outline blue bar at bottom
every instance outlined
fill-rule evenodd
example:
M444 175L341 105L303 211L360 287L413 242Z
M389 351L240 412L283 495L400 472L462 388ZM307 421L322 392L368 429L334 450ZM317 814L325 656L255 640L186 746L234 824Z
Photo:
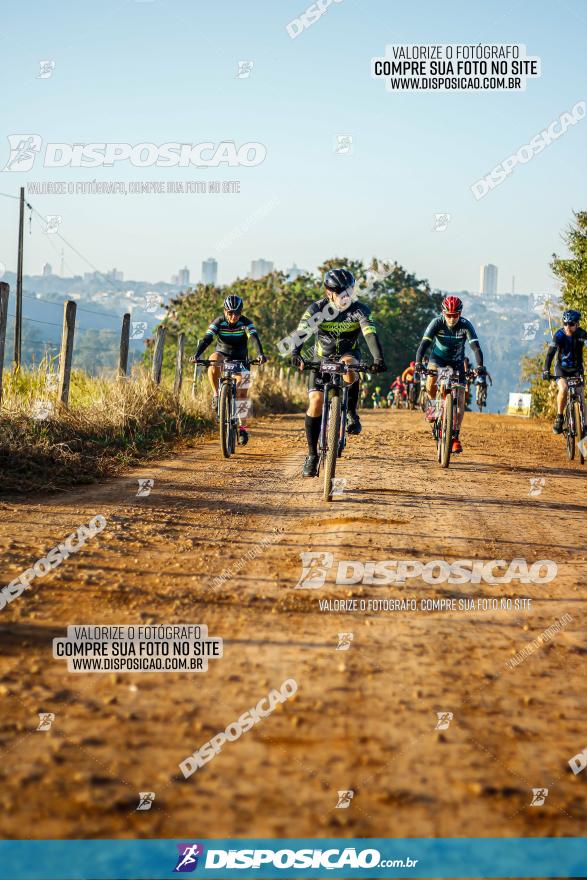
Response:
M327 878L358 877L365 878L506 878L587 877L587 838L533 838L367 839L234 839L202 840L197 838L176 840L36 840L0 841L0 880L159 880L182 876L228 878Z

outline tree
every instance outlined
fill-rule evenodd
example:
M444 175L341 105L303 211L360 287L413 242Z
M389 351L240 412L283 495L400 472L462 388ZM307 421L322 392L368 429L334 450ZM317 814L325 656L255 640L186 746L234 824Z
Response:
M575 224L568 228L563 238L572 256L567 259L552 255L551 269L562 284L562 297L567 307L579 309L585 316L587 312L587 211L574 212Z

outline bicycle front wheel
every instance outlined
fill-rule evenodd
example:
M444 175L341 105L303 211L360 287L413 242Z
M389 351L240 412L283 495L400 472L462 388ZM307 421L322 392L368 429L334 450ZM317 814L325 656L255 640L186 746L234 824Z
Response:
M573 414L573 410L571 406L567 406L565 416L565 426L564 430L566 437L566 442L567 456L568 460L573 460L575 456L575 429Z
M334 480L340 435L341 415L341 397L337 395L331 398L328 414L327 435L327 449L324 473L324 486L323 497L325 501L332 501L333 481Z
M221 387L219 399L219 425L220 445L224 458L230 458L234 448L232 434L232 389L229 382L224 382Z
M581 405L577 399L574 403L573 411L574 415L574 427L577 440L576 444L578 448L580 462L583 466L585 459L579 441L581 440L582 428L582 420Z
M452 395L447 394L444 403L444 407L441 424L441 435L439 441L439 461L442 468L448 468L452 449L453 429L453 400Z

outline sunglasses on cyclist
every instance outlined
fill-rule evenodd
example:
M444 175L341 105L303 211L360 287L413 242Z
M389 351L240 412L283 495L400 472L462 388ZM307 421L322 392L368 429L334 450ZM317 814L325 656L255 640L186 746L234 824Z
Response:
M563 322L563 325L566 326L577 326L577 322L573 321L574 322L570 322L566 321L568 322Z
M443 314L446 317L455 318L459 317L461 313L459 312L450 312L444 311Z
M225 309L226 314L233 316L237 316L241 314L242 310L231 310Z

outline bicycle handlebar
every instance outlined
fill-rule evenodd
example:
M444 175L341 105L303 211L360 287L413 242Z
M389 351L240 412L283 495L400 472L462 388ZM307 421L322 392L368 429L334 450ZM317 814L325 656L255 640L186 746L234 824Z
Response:
M197 359L193 356L189 358L189 362L199 365L208 366L216 366L221 367L226 364L245 363L241 360L233 360L226 358L222 361L207 359ZM259 359L252 359L247 361L248 365L261 365L266 362Z
M302 371L317 370L323 370L334 373L359 372L370 372L373 368L373 364L360 363L356 364L347 364L343 362L319 361L304 361Z

